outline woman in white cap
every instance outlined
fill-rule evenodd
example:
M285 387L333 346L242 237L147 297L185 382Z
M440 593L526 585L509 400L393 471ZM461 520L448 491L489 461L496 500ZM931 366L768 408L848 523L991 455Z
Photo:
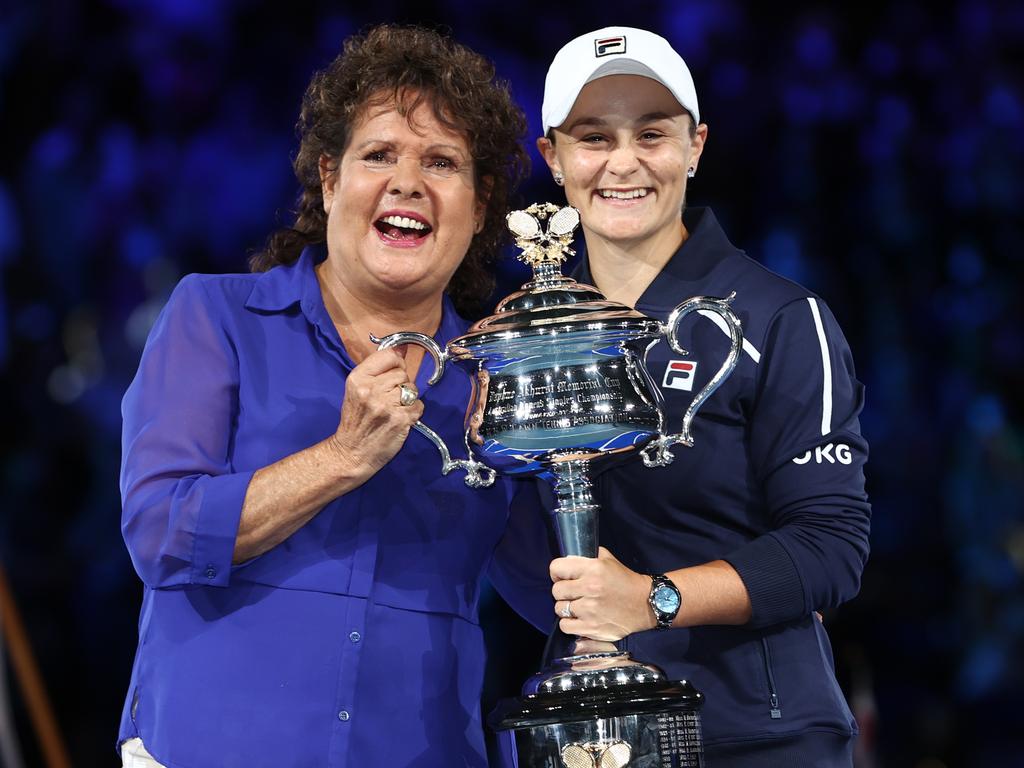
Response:
M708 137L688 67L665 39L643 30L615 26L578 37L559 50L547 74L539 149L568 200L580 213L587 249L577 276L611 298L662 320L680 301L695 295L736 296L732 305L743 325L745 341L736 371L704 406L694 425L695 448L677 448L677 460L668 469L648 469L636 458L608 467L595 479L603 547L597 559L564 557L552 562L553 592L564 632L594 639L619 641L639 659L659 664L670 677L690 679L707 697L702 716L708 766L849 766L857 727L835 677L829 640L818 614L854 597L867 556L870 513L862 473L868 450L857 423L864 395L845 339L828 307L809 291L766 270L731 244L710 210L684 208L688 182L696 175ZM676 420L716 370L728 349L728 333L709 314L684 324L679 341L691 354L683 359L661 344L650 351L648 370L664 394L666 413Z

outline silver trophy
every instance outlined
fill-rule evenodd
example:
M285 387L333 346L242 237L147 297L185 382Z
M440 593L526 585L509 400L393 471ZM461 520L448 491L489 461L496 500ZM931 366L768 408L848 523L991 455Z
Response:
M734 369L742 343L740 322L728 305L732 298L693 297L679 304L664 323L607 299L595 288L560 274L580 217L575 209L546 203L509 213L507 223L521 252L519 259L533 268L533 278L499 303L494 313L442 348L428 335L402 331L374 341L381 349L411 343L424 347L437 364L430 383L439 381L450 361L468 371L474 383L463 432L467 459L455 459L439 435L421 422L414 426L439 448L443 474L463 468L469 487L485 487L494 482L495 471L515 475L538 475L552 484L557 502L552 514L561 555L598 556L598 506L591 496L590 463L607 455L639 451L646 467L665 467L674 460L673 445L693 446L691 424L698 409ZM526 682L521 697L504 701L491 716L509 765L555 768L620 768L624 766L702 766L699 708L704 698L687 681L669 681L659 668L634 660L611 644L586 641L555 643L567 651ZM732 342L724 363L685 411L678 434L667 429L662 395L644 367L649 349L663 339L680 355L687 355L676 337L681 320L694 311L717 313L724 321Z

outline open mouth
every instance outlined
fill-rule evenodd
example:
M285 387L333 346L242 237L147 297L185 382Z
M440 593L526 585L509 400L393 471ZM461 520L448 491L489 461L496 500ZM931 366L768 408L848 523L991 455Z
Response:
M393 215L386 215L374 222L375 228L387 239L398 241L413 241L424 238L432 231L432 227L426 222L421 219L407 216Z
M629 200L646 197L651 190L648 188L635 188L627 190L603 189L597 190L598 195L604 199Z

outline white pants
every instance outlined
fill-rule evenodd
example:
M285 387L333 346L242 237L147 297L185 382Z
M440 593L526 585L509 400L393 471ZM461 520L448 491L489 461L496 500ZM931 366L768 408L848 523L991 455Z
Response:
M149 754L140 738L133 738L124 742L121 746L122 768L166 768L159 763Z

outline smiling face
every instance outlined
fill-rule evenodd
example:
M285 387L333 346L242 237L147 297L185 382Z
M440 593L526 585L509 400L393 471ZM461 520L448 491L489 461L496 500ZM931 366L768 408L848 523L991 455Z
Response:
M589 250L606 246L671 255L686 236L681 220L689 167L696 168L708 129L702 123L691 137L691 117L660 82L637 75L610 75L586 84L563 124L554 129L554 140L539 138L538 147L552 171L563 173L567 201L579 210Z
M413 301L438 299L465 255L484 210L476 195L472 155L465 137L441 124L425 102L403 117L391 102L369 107L353 127L347 147L336 164L326 157L321 159L324 205L328 216L327 229L328 263L347 291L362 300Z

